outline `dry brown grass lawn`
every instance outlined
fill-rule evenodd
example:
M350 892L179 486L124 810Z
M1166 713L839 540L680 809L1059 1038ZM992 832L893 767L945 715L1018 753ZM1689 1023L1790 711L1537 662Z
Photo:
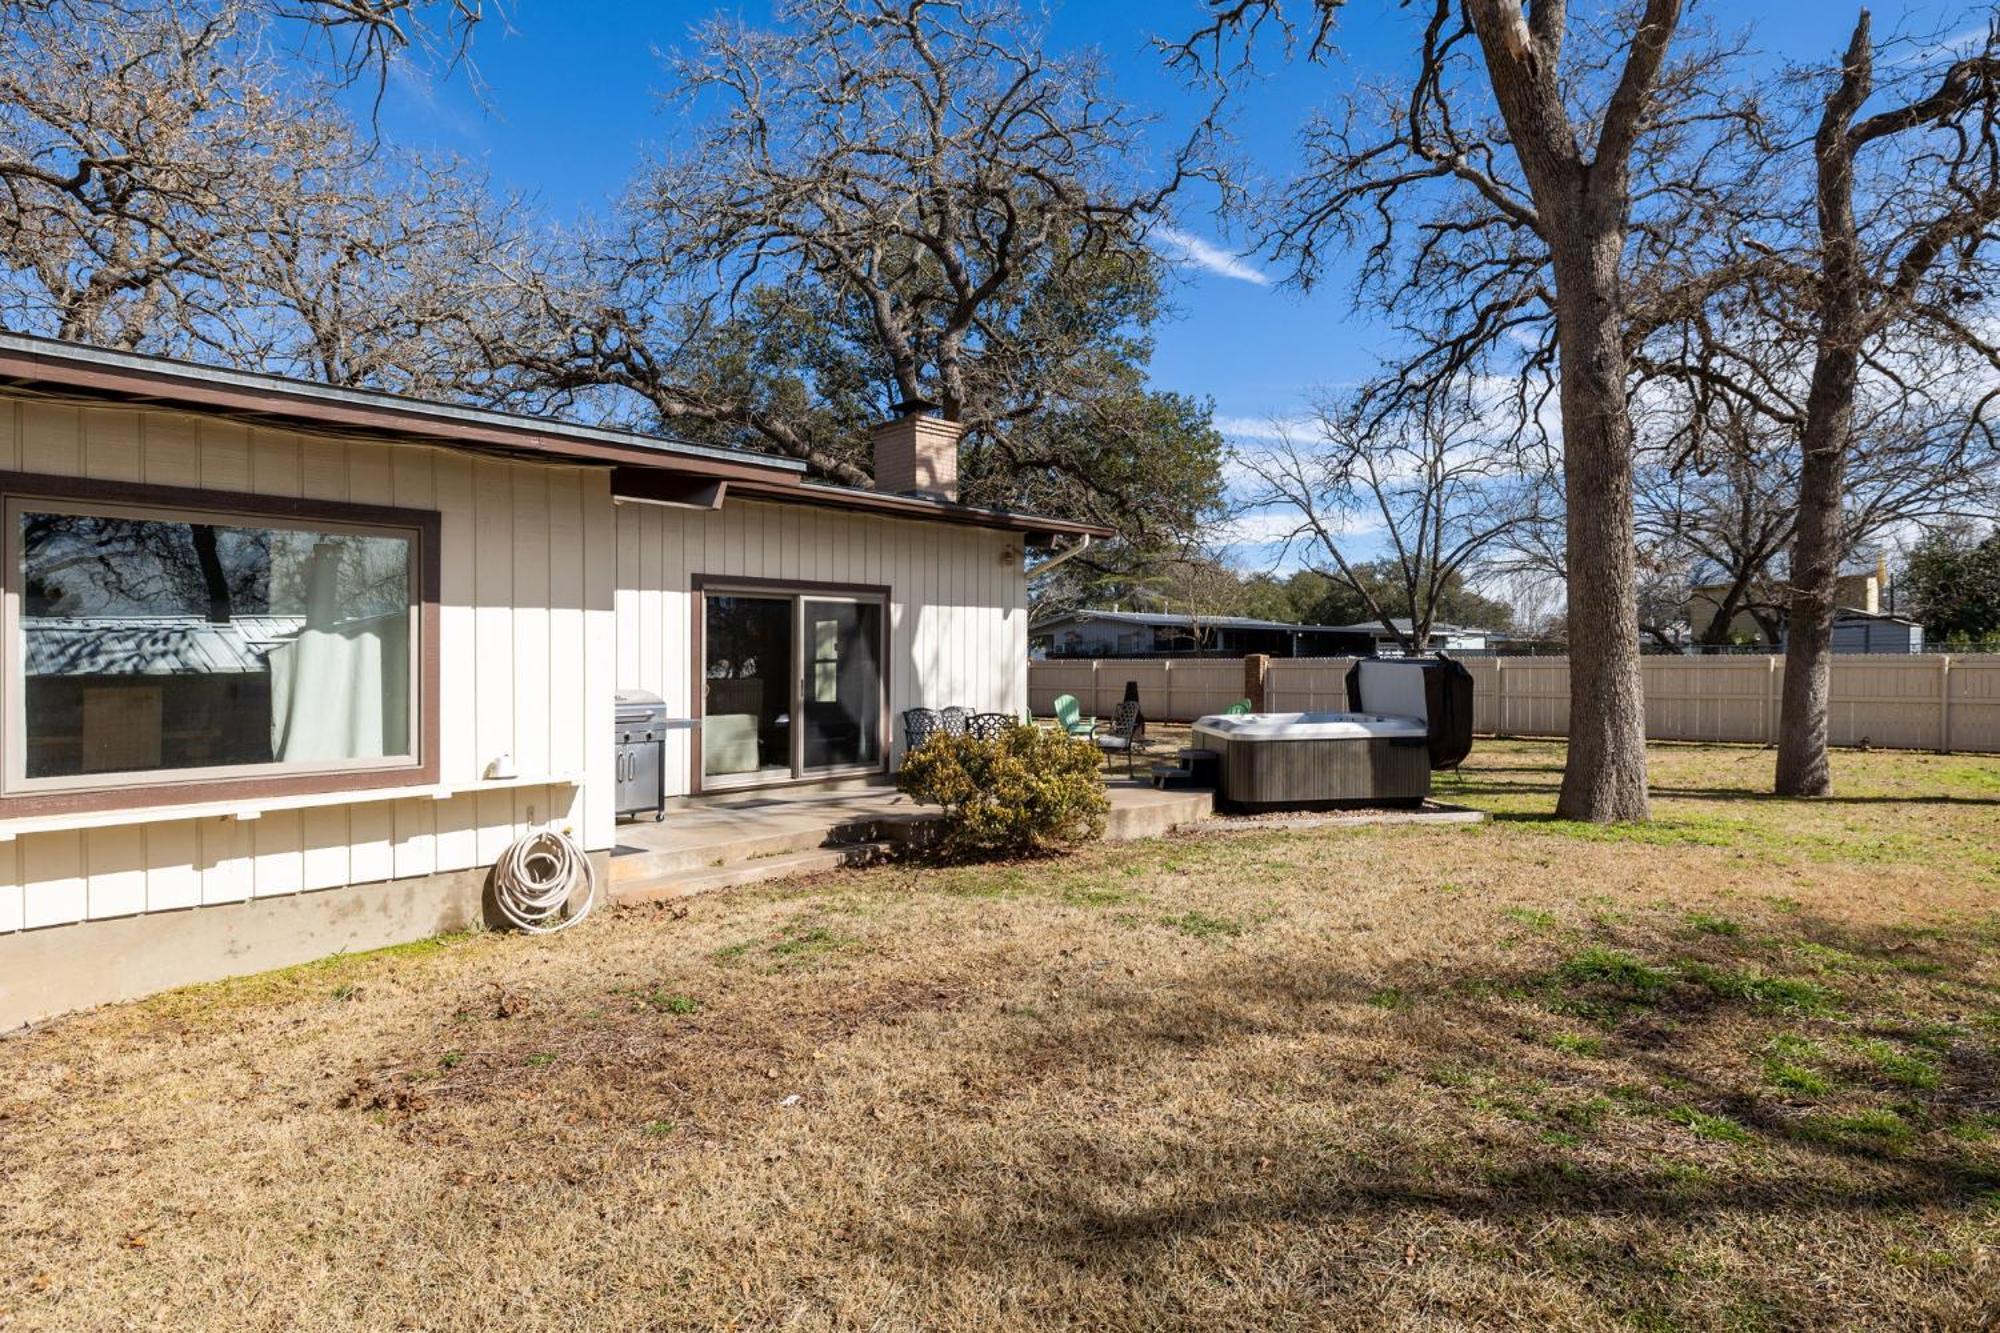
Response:
M1654 753L1661 819L1647 828L1599 830L1549 822L1561 750L1545 743L1488 743L1442 792L1501 814L1488 827L1209 834L1090 851L1061 863L937 872L893 867L604 917L557 939L474 936L200 988L68 1020L0 1045L0 1303L17 1328L640 1328L1973 1327L2000 1315L2000 759L1842 753L1839 800L1807 805L1762 799L1768 752L1662 745Z

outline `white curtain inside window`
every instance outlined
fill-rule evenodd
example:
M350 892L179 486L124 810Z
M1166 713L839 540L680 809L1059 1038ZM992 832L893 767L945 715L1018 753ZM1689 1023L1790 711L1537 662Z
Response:
M339 541L320 541L311 552L306 578L306 618L299 635L270 652L273 758L282 761L315 761L373 758L409 754L409 620L407 612L344 620L341 615L338 581L343 549Z

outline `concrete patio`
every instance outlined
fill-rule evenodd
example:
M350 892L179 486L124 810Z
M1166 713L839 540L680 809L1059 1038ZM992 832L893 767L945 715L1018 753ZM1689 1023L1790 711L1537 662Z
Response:
M935 809L916 804L890 785L827 790L765 791L694 798L668 811L664 820L620 823L611 857L608 890L612 902L656 901L875 861L909 838L914 828L937 818ZM1137 780L1113 779L1105 785L1111 804L1104 837L1114 841L1156 836L1212 815L1212 792L1156 789Z

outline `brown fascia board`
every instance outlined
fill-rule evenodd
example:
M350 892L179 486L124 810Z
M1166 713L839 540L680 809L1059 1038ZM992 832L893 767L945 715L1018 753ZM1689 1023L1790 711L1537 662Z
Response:
M743 499L759 499L889 515L909 519L1020 532L1031 545L1050 546L1058 536L1106 539L1116 535L1113 528L1010 511L813 483L773 487L760 482L736 482L729 485L730 496Z
M800 484L805 465L788 460L504 413L210 367L17 334L0 333L0 384L78 394L137 405L188 409L343 432L383 434L483 452L660 469L724 480L755 480L777 491Z
M853 488L805 483L803 462L522 416L106 349L29 335L0 332L0 384L93 397L126 404L209 412L276 424L400 437L468 450L531 458L558 458L611 465L639 497L668 503L720 505L723 492L658 494L635 478L640 469L727 482L729 494L1023 533L1028 544L1049 546L1059 537L1111 538L1115 530L1097 525Z

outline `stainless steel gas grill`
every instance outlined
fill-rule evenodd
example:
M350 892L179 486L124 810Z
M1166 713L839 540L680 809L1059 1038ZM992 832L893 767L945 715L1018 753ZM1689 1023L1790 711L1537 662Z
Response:
M664 817L665 742L670 731L691 729L692 720L668 718L664 700L647 691L627 690L615 693L615 815L622 816L651 812L656 820Z

